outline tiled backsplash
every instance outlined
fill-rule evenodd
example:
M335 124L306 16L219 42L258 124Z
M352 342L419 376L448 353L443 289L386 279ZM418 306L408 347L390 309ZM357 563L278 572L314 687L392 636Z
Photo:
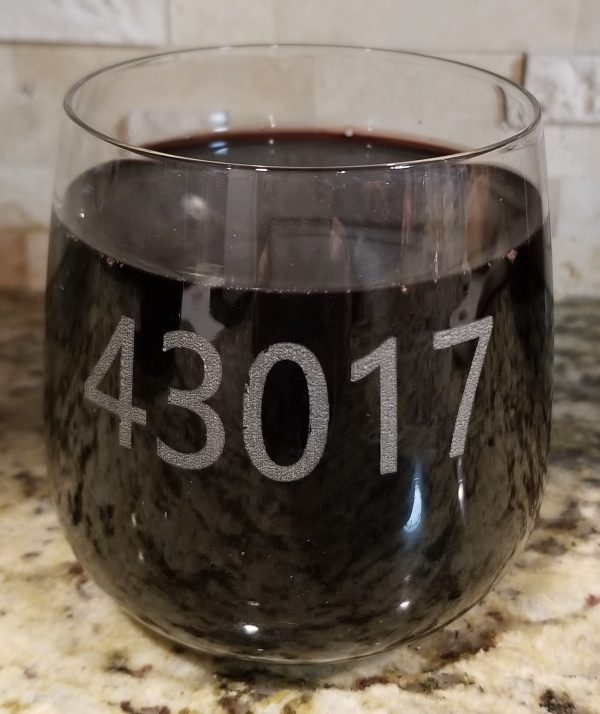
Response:
M35 290L43 289L51 190L64 91L77 78L101 66L163 47L250 42L327 42L411 49L452 57L490 69L525 84L540 100L544 108L554 244L555 289L557 296L600 292L600 0L443 0L327 0L69 0L1 0L0 11L0 285L25 286Z
M165 0L2 0L0 7L0 39L7 41L41 42L114 45L155 45L167 43L169 36L168 7Z

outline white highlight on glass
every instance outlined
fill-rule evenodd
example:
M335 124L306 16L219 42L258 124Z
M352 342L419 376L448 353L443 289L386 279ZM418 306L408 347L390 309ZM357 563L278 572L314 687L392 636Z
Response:
M411 512L407 521L403 529L405 533L410 534L415 533L419 528L421 524L423 516L423 502L421 480L422 482L422 470L420 461L417 461L413 475L413 499Z

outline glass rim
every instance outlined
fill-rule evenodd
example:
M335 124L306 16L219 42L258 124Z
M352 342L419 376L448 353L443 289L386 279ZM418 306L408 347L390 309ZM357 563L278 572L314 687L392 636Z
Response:
M63 108L68 118L89 134L101 141L128 152L156 160L193 163L210 167L231 168L253 170L269 170L303 172L352 170L403 169L418 165L460 161L465 161L486 155L514 144L530 134L541 124L542 112L539 102L531 92L514 81L495 72L461 61L419 52L352 45L319 43L244 43L238 44L193 47L157 52L109 64L83 76L68 89L63 100ZM265 50L292 49L340 50L431 60L439 64L465 69L476 75L491 78L525 98L533 112L533 118L522 128L497 141L476 148L423 158L403 161L352 165L297 166L243 163L185 156L125 142L92 126L90 122L83 120L74 107L74 101L79 90L98 76L159 60L173 58L186 54L216 52L230 52L249 49Z

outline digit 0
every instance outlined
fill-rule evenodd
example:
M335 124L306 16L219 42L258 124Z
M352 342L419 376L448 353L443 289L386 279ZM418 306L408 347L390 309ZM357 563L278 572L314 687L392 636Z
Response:
M266 477L277 481L288 482L302 479L315 469L323 454L327 438L329 419L329 407L327 383L321 366L315 355L304 346L293 343L277 343L258 355L251 367L243 401L243 436L247 452L253 465ZM302 457L294 464L282 466L275 463L269 456L266 450L262 430L262 403L267 376L274 365L281 361L290 361L296 363L302 370L306 380L309 399L309 427L307 443Z

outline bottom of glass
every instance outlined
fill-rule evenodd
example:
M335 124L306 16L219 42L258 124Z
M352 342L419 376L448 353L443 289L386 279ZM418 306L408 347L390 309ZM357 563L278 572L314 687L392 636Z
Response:
M240 662L255 663L277 666L290 666L329 665L344 663L376 656L419 640L449 625L474 607L485 598L489 590L477 600L443 622L415 635L400 638L391 643L357 654L338 656L302 658L280 657L258 653L254 655L243 653L238 653L231 650L207 644L200 645L185 638L176 636L165 631L159 626L142 619L120 604L121 609L132 619L144 629L163 640L185 648L194 654Z

